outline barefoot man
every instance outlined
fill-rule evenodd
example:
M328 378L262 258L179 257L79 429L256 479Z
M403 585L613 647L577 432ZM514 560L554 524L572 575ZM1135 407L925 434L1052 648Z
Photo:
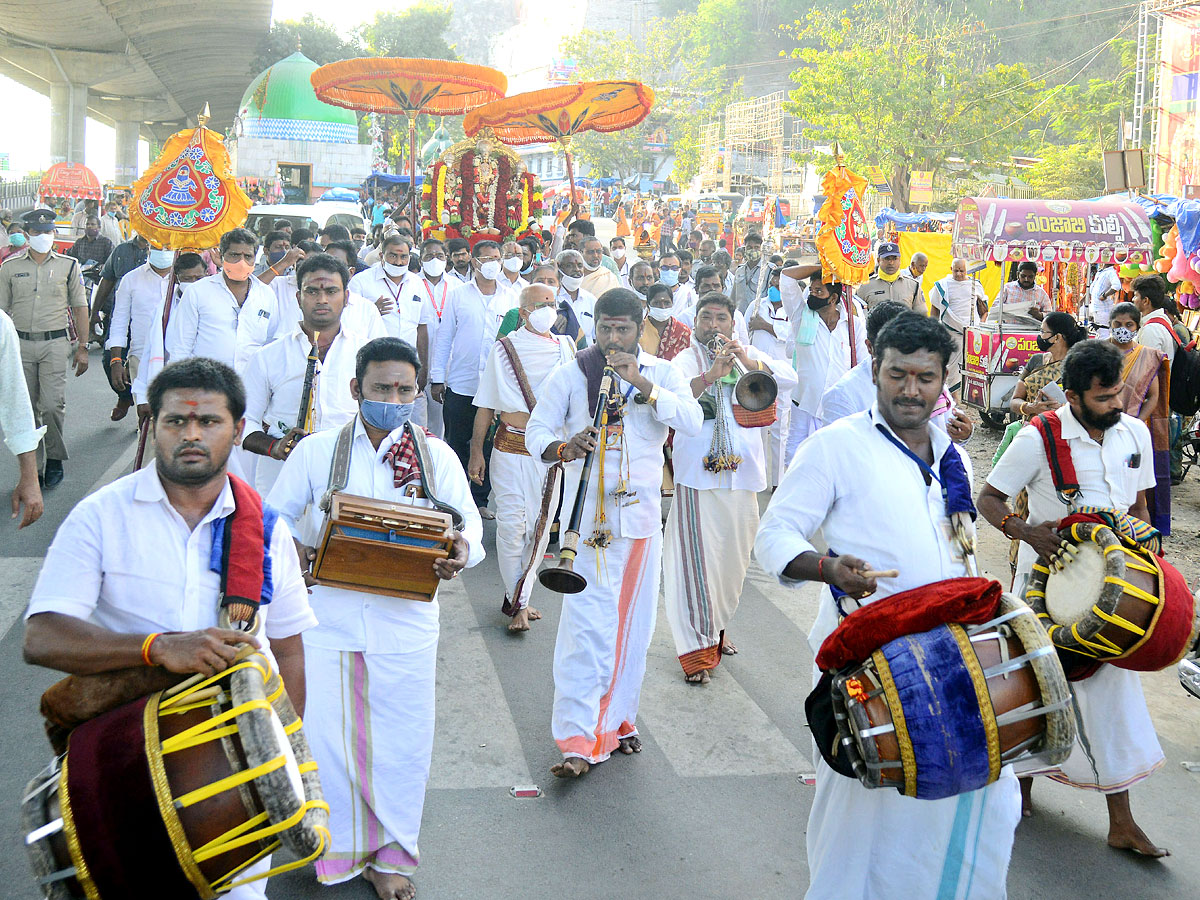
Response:
M1078 505L1107 509L1125 523L1129 517L1149 522L1146 493L1156 486L1150 435L1145 423L1122 412L1122 354L1107 341L1081 341L1066 356L1062 380L1069 404L1047 414L1061 427L1060 453L1073 463L1079 488L1070 508L1060 499L1040 433L1035 427L1022 428L990 474L978 500L979 511L1008 538L1021 540L1014 593L1022 597L1033 563L1039 555L1050 558L1062 543L1054 526ZM1108 804L1108 845L1150 857L1165 857L1169 851L1154 844L1134 821L1129 802L1129 787L1146 778L1165 762L1149 715L1138 673L1106 664L1090 677L1070 683L1076 704L1079 732L1071 756L1055 770L1044 772L1057 781L1103 793ZM1012 514L1007 499L1026 487L1029 497L1028 521ZM1031 777L1021 778L1024 816L1032 815Z
M567 337L550 333L557 317L554 291L543 283L524 286L520 295L519 315L522 326L493 344L474 401L477 408L471 445L468 475L475 484L482 484L485 475L484 442L498 412L499 418L491 459L496 506L496 538L498 562L505 589L502 611L512 618L509 631L529 631L529 621L541 616L529 603L537 570L549 540L550 525L559 501L562 466L556 463L548 472L539 458L531 457L525 446L525 428L533 409L546 388L548 375L575 356L574 343Z
M551 375L526 428L526 448L547 463L575 461L601 445L586 493L575 571L588 580L584 592L564 596L554 660L555 695L551 732L565 760L550 769L558 777L579 777L616 750L628 755L641 750L635 724L648 647L655 624L662 543L660 495L664 444L670 427L682 434L697 434L703 415L682 374L669 362L648 355L638 347L645 309L639 295L623 288L607 291L595 305L596 343ZM609 405L607 425L598 430L592 427L603 370L607 364L619 375ZM580 467L570 465L564 497L575 498Z
M796 383L795 371L786 362L771 359L757 348L745 347L733 336L735 306L723 293L711 292L700 297L695 313L695 330L690 347L674 359L701 405L705 418L701 432L693 436L675 435L673 456L675 496L666 524L664 575L666 608L686 682L707 684L721 657L738 652L724 631L737 608L758 525L758 493L767 487L764 446L760 431L776 419L775 405L750 416L733 398L738 376L733 370L735 359L745 372L768 371L785 398ZM719 349L715 344L722 338L726 343Z
M307 679L312 686L306 718L331 815L332 845L315 867L320 882L335 885L362 874L382 900L410 900L416 893L411 877L419 864L418 838L433 746L435 682L439 629L438 597L426 602L319 585L309 577L312 598L322 620L305 641ZM426 437L428 453L423 462L419 438L409 426L416 397L419 364L416 349L396 337L373 339L359 351L351 391L360 406L357 417L347 426L310 435L296 445L286 460L267 500L290 526L299 548L302 568L309 569L325 518L319 503L332 482L341 483L348 494L429 508L428 498L414 496L415 487L427 484L432 495L459 512L464 528L455 535L450 555L431 564L437 577L448 580L483 558L482 527L464 471L452 449L436 438Z

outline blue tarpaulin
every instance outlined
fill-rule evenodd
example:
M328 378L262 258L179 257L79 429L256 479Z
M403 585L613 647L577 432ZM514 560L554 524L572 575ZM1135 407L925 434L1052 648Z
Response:
M889 207L882 210L877 215L874 220L877 227L885 228L890 224L898 229L911 228L935 222L940 223L952 222L955 214L951 212L905 213L900 213Z
M387 173L374 173L365 180L364 185L367 189L378 187L388 188L396 186L406 186L410 183L408 174L402 175L395 175ZM424 177L423 173L417 173L416 183L419 185L423 183Z
M359 202L359 196L358 191L350 188L336 187L325 191L317 202L326 201Z
M1146 195L1136 194L1129 201L1142 207L1149 217L1163 219L1177 219L1181 210L1187 205L1196 201L1184 200L1167 194L1154 194ZM1091 201L1100 201L1116 199L1124 199L1119 195L1112 194L1087 199Z

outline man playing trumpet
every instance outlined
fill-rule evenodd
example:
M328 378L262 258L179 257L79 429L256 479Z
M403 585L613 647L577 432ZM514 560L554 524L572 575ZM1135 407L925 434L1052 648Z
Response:
M617 750L626 755L641 751L635 723L648 649L655 622L662 543L660 492L664 444L670 427L681 435L695 435L702 426L702 412L679 369L638 349L645 309L637 294L620 288L607 291L595 304L596 343L552 373L528 422L525 438L527 450L548 464L581 459L599 448L594 482L580 485L578 466L567 465L567 497L583 492L582 533L574 568L587 582L583 592L564 596L554 658L555 694L551 732L565 760L550 769L558 777L579 777ZM616 376L599 429L592 426L606 367ZM564 546L576 536L564 533Z
M755 410L741 404L734 391L740 376L767 372L786 397L797 381L795 371L787 362L771 359L757 348L745 347L733 335L735 306L722 293L709 292L698 300L692 345L673 361L690 383L691 392L699 401L705 415L701 431L692 436L678 434L674 443L675 498L666 523L664 581L667 612L686 682L706 684L722 656L738 652L724 632L736 610L754 543L759 519L757 492L767 488L764 446L760 431L776 420L775 400L765 392ZM762 374L749 376L770 385Z

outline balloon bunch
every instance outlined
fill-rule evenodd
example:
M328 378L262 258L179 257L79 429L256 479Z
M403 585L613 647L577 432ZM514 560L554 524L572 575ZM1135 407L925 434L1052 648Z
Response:
M1172 227L1164 237L1160 258L1155 261L1153 267L1155 271L1166 276L1171 281L1177 283L1176 300L1186 308L1195 308L1200 302L1195 285L1200 284L1200 274L1195 267L1200 261L1200 248L1194 248L1190 254L1180 244L1178 227Z

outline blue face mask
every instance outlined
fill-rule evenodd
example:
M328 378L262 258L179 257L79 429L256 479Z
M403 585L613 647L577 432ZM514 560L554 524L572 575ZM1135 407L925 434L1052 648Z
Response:
M772 286L768 290L768 298L773 303L780 303L781 301L780 287Z
M14 248L20 248L25 246L27 242L26 236L22 233L17 232L9 235L9 245Z
M665 285L672 287L676 286L679 280L679 270L660 269L660 282Z
M373 428L390 433L407 423L412 415L415 403L395 403L363 399L360 403L360 408L364 421Z

